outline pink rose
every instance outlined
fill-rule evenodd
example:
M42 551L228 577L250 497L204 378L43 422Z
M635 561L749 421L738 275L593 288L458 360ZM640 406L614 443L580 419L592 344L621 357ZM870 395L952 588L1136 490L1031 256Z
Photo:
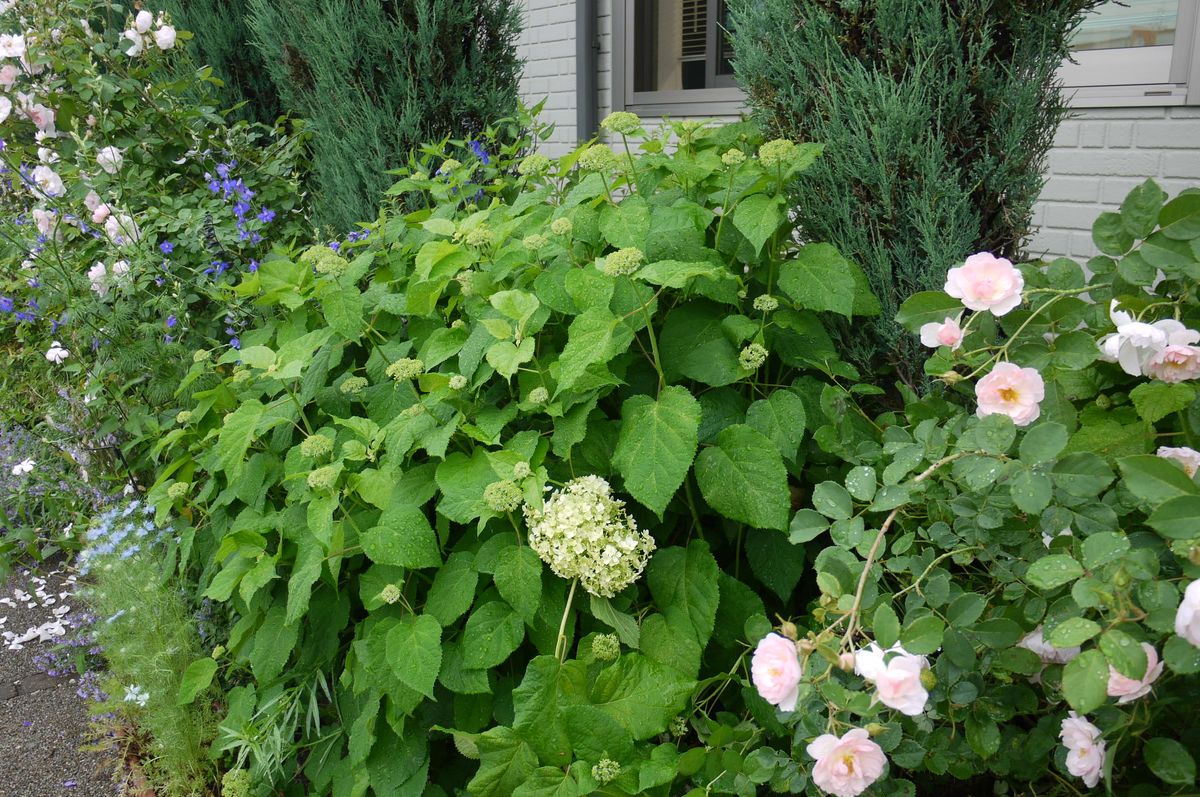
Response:
M12 64L5 64L0 69L0 86L6 89L10 89L16 82L20 73L17 67Z
M51 109L42 104L35 104L27 109L27 115L30 120L40 131L49 132L55 132L55 112Z
M111 208L105 203L100 203L93 209L92 220L94 224L104 224L111 213Z
M1044 381L1038 372L1031 368L1022 368L1012 363L1003 362L997 364L990 373L981 379L975 387L978 404L977 416L982 417L996 413L1008 415L1017 426L1027 426L1040 416L1040 402L1045 396Z
M1068 772L1076 777L1080 777L1089 788L1096 786L1101 778L1105 757L1105 743L1100 730L1084 718L1071 711L1068 718L1062 721L1060 737L1068 751L1066 762Z
M950 296L961 300L966 308L977 311L990 310L994 316L1002 316L1019 305L1024 284L1023 277L1008 259L994 257L991 253L982 252L968 257L964 265L949 270L944 290Z
M1157 449L1156 456L1172 460L1178 463L1185 471L1190 478L1194 477L1200 466L1200 452L1188 447L1168 447L1164 446Z
M932 322L922 325L920 329L920 338L923 345L932 348L937 348L941 346L948 346L953 350L960 348L964 335L957 318L946 317L943 322Z
M1200 580L1195 580L1190 583L1185 591L1183 599L1177 611L1175 622L1175 633L1197 647L1200 647Z
M1146 364L1146 374L1168 383L1176 383L1200 377L1200 349L1186 345L1168 345L1152 356Z
M814 783L822 790L837 797L856 797L872 785L882 774L886 764L886 758L880 746L871 740L866 729L857 728L849 731L840 738L830 734L822 734L807 746L806 753L817 761L811 772Z
M929 694L921 682L921 673L929 667L926 657L909 654L901 646L896 645L885 651L875 642L855 652L855 672L874 685L876 689L876 698L885 705L909 716L918 716L923 712Z
M1141 679L1134 679L1123 675L1110 665L1107 692L1109 696L1118 698L1118 704L1128 703L1149 693L1152 685L1162 673L1163 665L1155 648L1144 641L1141 645L1146 654L1147 660L1146 671Z
M772 632L762 639L758 644L753 655L751 670L753 682L758 692L763 699L785 711L795 710L802 673L794 641Z

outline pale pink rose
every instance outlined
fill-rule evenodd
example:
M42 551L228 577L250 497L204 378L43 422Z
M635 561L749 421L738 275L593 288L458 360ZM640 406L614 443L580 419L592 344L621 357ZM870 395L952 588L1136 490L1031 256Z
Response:
M20 58L26 53L26 44L24 35L12 34L0 34L0 58Z
M42 104L34 104L26 109L26 115L35 126L40 130L44 132L54 132L55 128L55 112L51 109Z
M145 41L142 35L135 29L131 28L123 32L123 38L131 42L131 45L125 51L126 55L133 57L137 57L142 53L145 47Z
M37 230L44 236L49 237L53 236L61 238L61 233L57 231L58 223L56 213L52 210L37 208L32 210L32 214Z
M1045 641L1043 635L1043 626L1039 625L1018 642L1016 646L1029 650L1037 654L1044 664L1066 664L1080 654L1081 648L1077 646L1064 648L1056 648Z
M102 297L106 295L108 291L107 276L107 268L103 262L96 262L93 267L89 269L86 275L90 282L90 286L93 291Z
M13 103L6 97L0 96L0 124L7 120L13 109Z
M98 166L105 172L111 175L119 171L123 163L123 156L119 148L112 146L107 146L98 150L96 156Z
M1194 646L1200 647L1200 580L1195 580L1190 583L1185 591L1183 599L1177 611L1175 622L1175 632Z
M1012 363L1003 362L997 364L990 373L979 380L975 390L978 404L977 415L983 417L997 413L1008 415L1017 426L1027 426L1040 416L1040 402L1045 396L1044 381L1038 372L1031 368L1022 368Z
M146 10L142 10L137 13L134 20L134 29L139 33L143 34L148 33L154 22L154 18L152 13Z
M32 170L31 175L34 192L46 197L53 197L62 196L65 192L65 186L60 176L47 165L39 165Z
M44 64L32 61L30 57L30 53L27 52L19 58L19 62L26 73L32 76L36 76L42 74L46 68Z
M923 712L929 694L921 682L922 671L930 666L926 657L909 654L898 644L885 651L877 643L873 642L866 648L855 651L855 672L874 685L876 689L875 697L885 705L909 716L918 716Z
M1189 477L1194 477L1200 467L1200 452L1188 447L1168 447L1164 446L1157 449L1156 456L1174 461L1180 464Z
M920 338L923 345L932 348L937 348L941 346L947 346L954 350L959 348L963 339L963 332L957 318L946 317L943 322L932 322L922 325L920 329Z
M156 46L161 50L165 51L170 49L175 45L177 34L173 26L165 25L155 31L154 36Z
M9 89L16 83L20 73L19 69L14 64L5 64L0 67L0 88Z
M111 213L111 208L105 203L100 203L93 209L92 220L94 224L104 224L110 215Z
M758 644L753 655L751 668L752 680L758 692L763 699L785 711L794 711L798 697L799 685L802 673L794 641L773 632L762 639Z
M883 773L886 763L886 758L881 747L869 738L869 734L865 729L857 728L845 733L840 739L832 734L823 734L808 745L806 751L816 762L811 772L813 782L823 791L836 797L856 797L872 785Z
M1106 743L1102 740L1101 730L1071 710L1068 717L1062 721L1060 737L1068 751L1066 765L1069 773L1082 779L1089 788L1096 786L1101 778L1104 764Z
M123 260L119 260L114 263L111 269L111 276L118 278L123 277L129 273L130 267L127 261Z
M99 196L94 190L90 190L84 199L84 203L88 210L94 212L101 203L101 200Z
M1153 355L1146 363L1146 375L1154 377L1168 383L1176 383L1197 378L1200 374L1200 349L1192 346L1180 345L1168 345Z
M113 214L108 217L104 223L106 233L113 244L121 246L137 242L140 238L140 230L132 218L126 214Z
M994 257L991 253L982 252L968 257L964 265L949 270L944 290L950 296L961 300L966 308L977 311L990 310L994 316L1002 316L1017 307L1021 302L1021 295L1024 285L1023 277L1008 259Z
M1160 660L1156 649L1148 643L1143 642L1141 645L1147 657L1147 667L1142 679L1134 679L1123 675L1110 665L1107 692L1109 696L1118 698L1118 704L1128 703L1149 693L1152 685L1163 672L1163 664Z

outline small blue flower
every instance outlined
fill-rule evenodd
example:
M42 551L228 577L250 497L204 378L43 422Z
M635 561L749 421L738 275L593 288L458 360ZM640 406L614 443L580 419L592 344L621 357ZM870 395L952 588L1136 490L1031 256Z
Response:
M479 141L471 141L470 146L475 155L481 160L484 165L488 165L490 162L490 156Z
M240 350L241 346L240 339L236 337L230 338L229 344L231 348L236 350Z
M169 241L163 241L159 246L160 250L166 255L170 255L174 249L174 245Z
M329 248L335 252L339 251L341 246L339 242L334 241L334 242L329 243Z
M0 296L0 312L9 313L13 311L14 307L14 300L5 296Z
M265 224L273 221L276 215L274 211L264 207L257 215L258 219Z
M174 315L169 315L166 320L166 324L167 328L174 328L177 323L177 317Z
M252 273L257 272L259 264L257 260L252 259L249 263L247 270Z

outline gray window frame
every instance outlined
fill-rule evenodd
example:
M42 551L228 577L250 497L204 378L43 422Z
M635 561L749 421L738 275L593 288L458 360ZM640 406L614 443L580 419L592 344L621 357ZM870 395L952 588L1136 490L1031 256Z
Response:
M632 5L640 0L612 0L612 109L634 112L643 117L681 116L702 117L737 116L746 110L745 94L737 85L691 90L640 92L634 91L634 22ZM1179 0L1180 5L1177 29L1168 83L1153 84L1073 86L1067 83L1064 88L1070 106L1075 108L1200 105L1200 0ZM716 26L711 26L709 38L709 52L714 53ZM715 9L716 0L709 0L710 9ZM1102 49L1088 53L1104 53Z

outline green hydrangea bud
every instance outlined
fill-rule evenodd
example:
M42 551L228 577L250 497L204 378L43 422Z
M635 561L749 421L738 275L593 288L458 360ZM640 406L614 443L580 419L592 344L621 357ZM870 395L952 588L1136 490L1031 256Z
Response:
M766 169L774 169L780 166L787 166L795 156L797 148L794 142L786 139L774 139L761 145L758 152L759 160Z
M742 349L739 355L739 363L742 368L748 370L757 370L766 361L768 354L768 349L757 343L751 343Z
M454 171L462 167L462 164L457 159L449 158L444 160L438 171L439 174L446 174Z
M383 587L380 593L379 598L384 602L390 605L397 603L401 597L401 593L399 587L393 583L389 583Z
M605 257L603 272L607 275L615 277L629 275L637 271L642 263L644 256L642 250L632 247L626 247L609 254Z
M548 171L551 165L550 159L543 155L535 153L525 157L517 167L518 173L524 176L534 176L543 174Z
M314 245L305 250L299 258L299 262L312 266L318 273L330 275L336 277L344 274L349 265L347 261L327 246L321 245Z
M252 375L249 369L242 367L243 368L238 368L231 374L230 381L234 384L240 384L249 380L252 376Z
M533 473L528 462L518 462L513 467L513 479L523 479L528 477Z
M638 131L641 125L641 120L636 114L629 112L620 111L611 113L601 121L601 128L622 135L631 135Z
M473 277L473 271L468 270L455 275L454 279L459 284L461 292L464 296L470 296L474 294Z
M198 363L207 362L211 356L211 352L205 349L199 349L193 353L193 362Z
M760 295L754 299L753 304L754 309L766 313L774 312L779 306L779 302L775 297L768 295Z
M222 797L251 797L253 784L250 773L247 769L238 768L228 771L222 776L221 791Z
M619 763L608 758L604 758L594 765L591 773L593 778L600 784L606 784L614 780L620 776L622 770Z
M529 392L527 399L531 404L543 404L548 401L549 397L548 390L544 387L536 387Z
M523 245L531 251L537 251L546 246L548 242L546 236L539 234L532 234L527 236L523 240Z
M179 412L176 416L176 422L181 425L185 425L191 422L192 412L185 410Z
M460 329L465 329L466 325L462 318L457 318L450 324L450 328L455 330Z
M467 387L468 381L466 377L460 374L456 374L449 379L449 387L453 390L459 391Z
M550 225L551 232L557 235L563 236L567 236L571 234L573 230L573 224L570 218L565 217L561 217L552 221Z
M620 655L620 642L616 635L612 634L600 634L592 638L592 656L594 660L602 662L608 662L615 661Z
M464 238L465 243L469 246L477 248L483 248L489 246L493 240L493 234L487 227L478 227L467 232Z
M184 498L188 495L190 488L190 482L175 482L168 488L167 493L168 497L173 501L178 501Z
M401 358L387 367L386 371L386 375L397 381L415 378L425 372L425 365L420 359L408 358Z
M687 735L689 728L687 721L682 715L674 717L669 726L669 731L672 736L681 737Z
M507 479L489 484L484 491L484 500L486 505L495 512L504 513L510 512L520 507L524 500L520 488L512 481Z
M581 152L578 158L577 163L582 170L595 172L611 170L617 163L616 154L605 144L593 144Z
M340 386L340 390L343 394L356 395L368 386L369 382L366 378L359 376L351 376L342 382Z
M333 447L333 442L326 436L319 434L315 434L307 437L301 442L300 447L301 452L305 457L316 459L326 456L332 453Z
M332 490L336 483L337 479L337 470L331 466L326 466L314 470L310 472L307 478L308 485L311 489L327 491Z
M402 417L411 418L416 417L423 414L425 412L425 408L423 404L417 403L405 408L401 413Z
M721 155L721 159L723 164L727 166L732 167L739 165L745 161L746 157L745 153L741 149L731 148Z

